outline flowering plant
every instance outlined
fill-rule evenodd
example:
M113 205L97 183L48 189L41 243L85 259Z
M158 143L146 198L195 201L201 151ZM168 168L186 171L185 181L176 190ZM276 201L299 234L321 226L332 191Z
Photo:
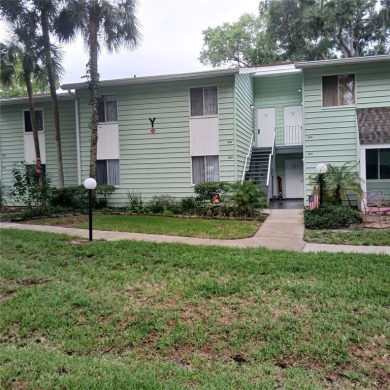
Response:
M29 164L22 162L17 163L12 170L13 178L13 184L10 190L10 196L13 197L16 202L22 203L28 207L43 206L46 204L50 196L51 191L49 178L45 173L39 159L36 159L33 164Z

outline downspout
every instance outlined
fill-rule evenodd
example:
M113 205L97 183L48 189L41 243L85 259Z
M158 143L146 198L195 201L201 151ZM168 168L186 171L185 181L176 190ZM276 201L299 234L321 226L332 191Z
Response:
M237 151L236 136L236 130L237 132L236 126L237 106L236 101L237 97L236 95L236 91L237 75L234 75L233 96L234 96L233 105L234 103L233 114L233 137L234 157L234 181L239 180L238 173Z
M77 163L77 172L78 184L81 185L81 167L80 146L80 136L79 115L79 109L78 98L76 94L75 105L75 110L76 130L76 143Z
M304 90L305 84L304 79L305 75L303 71L304 70L301 70L302 80L301 88L301 92L302 96L301 95L302 113L302 133L301 138L302 136L303 156L303 174L304 180L303 184L304 188L304 204L305 206L307 201L306 192L307 182L306 167L306 163L305 159L306 155L306 150L305 143L306 139L305 118L306 120L305 111L305 88Z

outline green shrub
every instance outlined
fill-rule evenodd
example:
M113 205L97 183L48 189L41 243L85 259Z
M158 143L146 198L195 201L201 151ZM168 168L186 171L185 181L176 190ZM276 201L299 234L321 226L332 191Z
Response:
M143 213L147 212L147 209L146 204L143 200L142 195L141 193L136 192L133 190L132 192L128 191L127 194L127 198L128 200L126 204L126 209L128 212L135 213Z
M256 184L251 180L242 183L238 181L229 185L225 196L223 197L222 208L221 212L227 215L245 217L255 217L259 215L262 208L267 207L267 197L264 191Z
M51 201L51 206L58 207L62 207L75 210L82 210L86 208L88 203L88 195L87 191L84 186L81 185L77 186L72 186L61 188L57 188L53 190Z
M173 213L175 214L180 213L180 203L178 203L175 197L167 194L162 194L164 195L158 195L154 196L150 202L148 202L147 206L149 210L153 213L158 214L162 213L166 214Z
M185 197L180 200L180 208L182 213L186 213L191 214L196 213L197 210L199 206L199 204L194 197Z
M304 210L304 222L305 228L314 230L325 229L336 229L346 227L352 224L357 224L362 223L363 219L361 213L348 207L338 206L326 205L320 208L311 211L309 210Z
M5 209L7 205L6 206L5 193L5 187L3 186L2 185L0 181L0 211L1 211Z
M207 182L203 183L197 184L194 187L194 191L196 195L196 201L201 202L209 202L214 194L220 194L220 195L224 193L228 185L226 182Z
M85 210L88 206L88 192L82 184L77 186L72 186L66 187L59 189L57 188L53 190L50 202L51 206L56 207L61 207L70 209L75 210ZM96 200L95 209L103 208L108 206L109 200L113 193L115 192L116 188L115 186L107 185L98 185L96 188Z
M30 219L36 217L50 217L52 214L52 210L50 207L46 207L42 206L44 207L39 207L27 208L22 211L20 215L21 220L22 219Z
M96 188L96 201L95 208L98 209L102 209L109 206L109 202L111 197L114 193L116 191L116 187L112 185L108 185L104 184L106 185L98 185Z

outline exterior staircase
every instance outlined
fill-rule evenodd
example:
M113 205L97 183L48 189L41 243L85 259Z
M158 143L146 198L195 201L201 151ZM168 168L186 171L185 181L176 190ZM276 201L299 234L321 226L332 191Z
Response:
M250 179L257 184L264 190L266 194L269 194L269 190L267 184L267 178L269 166L269 157L272 152L272 147L256 147L252 149L251 158L249 168L245 175L245 179L248 180Z

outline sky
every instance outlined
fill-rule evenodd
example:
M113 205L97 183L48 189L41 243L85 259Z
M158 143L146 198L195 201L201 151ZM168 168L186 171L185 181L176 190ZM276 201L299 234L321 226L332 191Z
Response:
M215 27L225 22L234 22L244 13L258 14L259 0L139 0L138 5L137 16L141 25L142 40L139 48L134 51L123 49L117 54L109 54L103 49L99 58L99 66L100 80L120 78L146 76L199 71L212 69L201 64L198 59L203 43L202 31L209 27ZM87 55L81 38L68 46L63 46L65 53L64 62L65 74L62 79L62 83L72 83L82 81L81 77L85 74L85 65L87 61Z

